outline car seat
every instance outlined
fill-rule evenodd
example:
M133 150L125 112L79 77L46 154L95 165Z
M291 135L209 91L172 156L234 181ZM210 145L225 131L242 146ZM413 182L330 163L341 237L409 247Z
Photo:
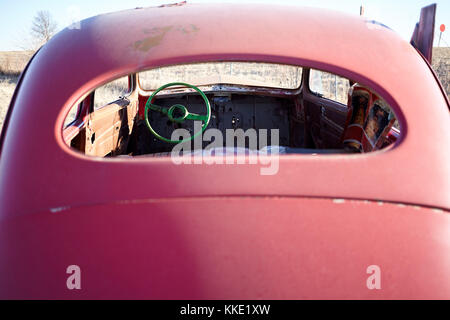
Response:
M344 149L354 152L359 153L369 152L381 149L385 144L386 138L396 119L389 105L373 91L359 84L354 84L349 90L348 105L349 109L346 126L344 131L342 140Z

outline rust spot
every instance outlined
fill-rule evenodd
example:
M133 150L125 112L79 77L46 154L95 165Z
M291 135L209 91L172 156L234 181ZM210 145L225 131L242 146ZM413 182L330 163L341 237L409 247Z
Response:
M172 26L166 26L168 27L159 28L155 28L150 30L148 29L144 29L143 32L147 34L154 34L154 35L135 42L133 46L135 50L137 50L145 52L149 51L150 49L160 44L167 32L169 32L172 28Z
M152 48L159 45L163 39L166 34L174 28L174 26L167 26L162 28L142 29L143 33L150 36L137 41L133 44L133 48L140 51L147 52ZM182 33L186 35L197 32L201 29L192 23L188 26L177 25L175 30Z
M188 25L190 26L185 26L179 25L176 30L182 32L184 34L196 33L197 32L200 30L196 25L192 24Z
M190 32L185 28L186 27L178 26L176 30L182 32L183 34L187 34Z
M196 25L192 24L190 25L193 32L198 32L200 30Z

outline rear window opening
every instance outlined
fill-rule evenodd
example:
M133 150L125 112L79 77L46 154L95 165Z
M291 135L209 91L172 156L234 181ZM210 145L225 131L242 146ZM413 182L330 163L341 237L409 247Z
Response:
M214 62L164 67L141 72L117 79L94 90L79 104L73 107L66 120L63 131L64 140L70 147L88 156L105 157L156 157L169 156L179 144L190 147L180 149L186 154L205 153L211 155L268 153L289 154L347 154L373 152L393 146L400 136L397 119L390 106L374 91L350 80L328 72L289 65L249 62Z
M192 64L164 67L150 70L139 73L139 81L140 85L143 90L152 91L168 83L175 82L179 82L188 83L197 86L201 86L219 84L230 84L271 88L292 89L299 89L302 79L302 68L295 66L264 63L244 62L211 62L207 63Z

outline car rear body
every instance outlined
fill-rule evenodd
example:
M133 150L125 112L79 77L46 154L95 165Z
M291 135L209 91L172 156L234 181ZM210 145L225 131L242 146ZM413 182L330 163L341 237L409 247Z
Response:
M3 132L0 163L0 298L44 298L253 299L309 299L318 298L395 299L450 298L450 135L448 102L427 63L410 44L402 40L392 31L365 19L323 10L279 6L229 5L186 5L173 7L139 9L100 16L83 21L80 29L66 29L53 38L33 59L22 79ZM329 71L371 87L389 103L398 118L401 133L392 148L371 153L350 155L280 155L278 174L269 176L259 175L261 165L174 165L170 158L134 159L89 157L67 147L61 129L69 109L84 96L108 80L142 70L177 64L210 61L250 61L288 64ZM66 267L79 264L83 277L83 290L71 291L66 288ZM367 286L367 267L378 264L382 272L382 290L369 290ZM303 100L313 108L324 104L328 111L333 109L326 100L306 94Z

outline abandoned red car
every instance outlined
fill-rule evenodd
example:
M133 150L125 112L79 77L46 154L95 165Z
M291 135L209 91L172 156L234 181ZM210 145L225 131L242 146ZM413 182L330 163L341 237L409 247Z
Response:
M0 299L450 299L450 120L448 99L430 66L435 5L424 9L410 45L385 25L359 17L318 9L271 5L198 5L184 4L123 11L87 19L60 32L36 54L22 75L12 100L0 141Z

